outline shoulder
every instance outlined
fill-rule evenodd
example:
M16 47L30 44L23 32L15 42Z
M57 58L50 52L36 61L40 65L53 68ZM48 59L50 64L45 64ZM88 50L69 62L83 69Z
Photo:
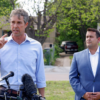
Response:
M41 43L38 41L29 37L28 38L30 42L30 44L32 44L36 45L41 46Z
M74 53L74 57L80 57L81 55L81 57L85 56L88 52L88 49L85 49L79 52Z
M89 49L84 49L84 50L74 53L74 54L78 55L76 54L81 54L87 52L88 50Z
M88 53L88 49L84 49L86 50L83 50L79 52L74 53L73 57L73 61L80 62L86 59Z
M100 45L99 47L99 53L100 51Z

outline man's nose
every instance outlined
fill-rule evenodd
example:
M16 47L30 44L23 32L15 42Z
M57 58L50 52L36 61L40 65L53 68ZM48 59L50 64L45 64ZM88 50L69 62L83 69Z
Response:
M88 37L87 40L90 40L92 38Z
M18 27L18 24L16 23L15 22L14 27Z

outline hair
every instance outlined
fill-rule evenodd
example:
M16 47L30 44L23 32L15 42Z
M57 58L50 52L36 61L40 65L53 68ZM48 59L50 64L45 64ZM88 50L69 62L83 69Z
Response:
M96 36L97 38L100 37L100 32L96 29L92 28L88 28L87 31L89 31L96 32Z
M18 15L19 20L21 15L22 17L23 15L24 23L27 23L29 19L28 13L23 9L15 9L14 11L13 9L10 15L10 19L12 16Z

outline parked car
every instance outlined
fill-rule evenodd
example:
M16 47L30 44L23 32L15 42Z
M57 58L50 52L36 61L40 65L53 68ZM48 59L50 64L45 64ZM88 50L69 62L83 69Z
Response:
M60 46L64 51L65 53L70 52L77 52L78 50L78 46L76 42L70 41L62 41L61 46Z

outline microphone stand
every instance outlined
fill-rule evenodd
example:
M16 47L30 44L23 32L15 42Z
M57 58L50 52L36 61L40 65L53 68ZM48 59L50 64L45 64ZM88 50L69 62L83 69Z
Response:
M10 85L7 77L5 80L7 84L8 88L9 89L10 89Z
M10 89L10 85L8 79L9 78L5 78L6 83L8 87L7 88L4 93L5 100L7 100L7 90Z
M19 92L18 100L22 100L23 96L24 89L24 85L20 85Z

